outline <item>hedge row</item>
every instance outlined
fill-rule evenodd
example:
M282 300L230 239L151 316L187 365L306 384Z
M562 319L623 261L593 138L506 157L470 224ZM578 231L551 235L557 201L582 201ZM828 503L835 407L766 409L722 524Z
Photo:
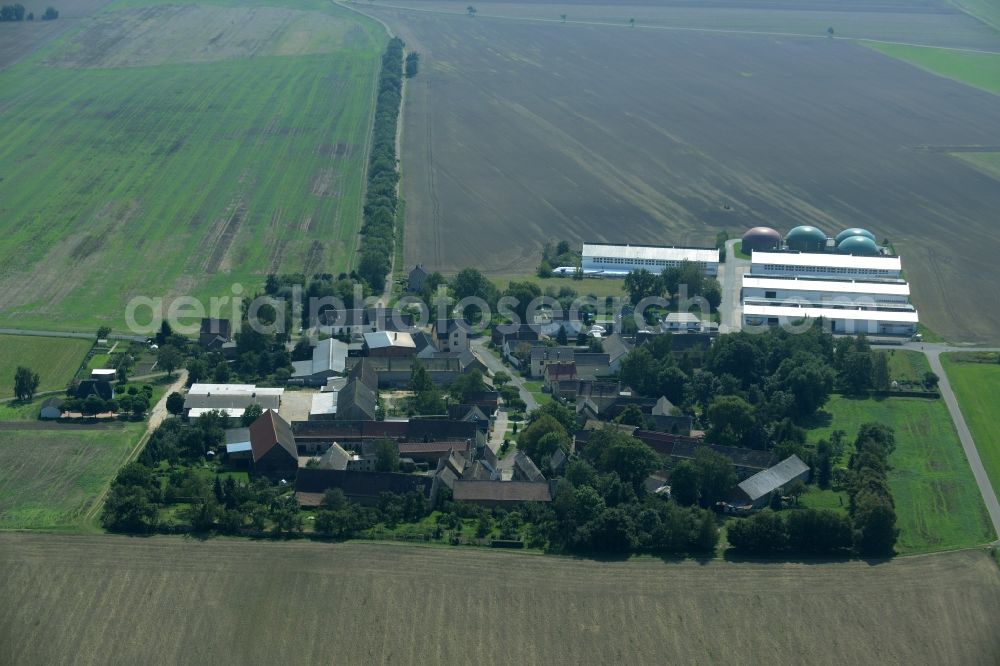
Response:
M397 187L399 176L397 165L396 144L397 124L400 110L403 70L403 41L394 37L389 42L383 55L375 111L372 146L368 167L368 178L360 252L361 257L357 270L358 276L369 285L374 292L381 293L386 277L391 269L394 246L394 227L398 204Z

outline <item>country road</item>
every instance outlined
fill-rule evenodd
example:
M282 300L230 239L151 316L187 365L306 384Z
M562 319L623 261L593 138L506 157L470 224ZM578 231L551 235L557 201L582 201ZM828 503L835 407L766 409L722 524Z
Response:
M538 408L539 404L525 386L523 378L514 370L506 368L496 355L486 347L487 342L485 338L478 338L470 341L470 347L475 355L484 363L492 374L499 372L505 372L511 376L511 384L518 388L519 394L526 406L526 412L531 412Z
M61 331L26 329L7 328L0 328L0 334L29 336L55 337L85 339L96 339L96 333L93 331L86 332L70 331ZM145 342L148 338L144 336L129 335L112 333L107 338L113 340L123 340L139 342Z

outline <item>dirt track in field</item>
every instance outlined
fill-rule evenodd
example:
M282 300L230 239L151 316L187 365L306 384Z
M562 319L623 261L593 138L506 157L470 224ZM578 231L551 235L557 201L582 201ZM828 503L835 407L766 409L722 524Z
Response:
M599 562L486 551L413 548L400 545L275 543L218 540L203 542L173 538L76 537L0 534L0 630L8 663L25 665L61 663L226 664L267 663L716 663L908 663L995 663L1000 645L993 621L1000 609L1000 570L987 554L972 551L911 558L878 565L861 563L811 564L659 562Z
M389 23L421 56L421 72L410 84L404 119L403 184L407 207L406 261L448 271L476 265L496 275L532 272L544 242L553 238L671 244L708 244L722 228L734 233L760 223L786 230L797 224L814 224L832 234L847 226L864 226L891 240L902 256L924 323L955 342L1000 340L1000 310L984 306L982 295L1000 290L1000 274L994 268L1000 232L993 220L1000 205L1000 182L950 156L925 147L995 145L1000 112L996 96L943 79L849 42L762 36L655 32L612 27L528 23L381 9L364 7Z

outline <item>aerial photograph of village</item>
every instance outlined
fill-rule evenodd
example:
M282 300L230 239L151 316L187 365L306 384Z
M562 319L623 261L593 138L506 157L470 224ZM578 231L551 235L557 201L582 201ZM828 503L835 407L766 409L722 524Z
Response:
M0 665L332 664L1000 664L1000 1L983 0L24 0L0 6Z

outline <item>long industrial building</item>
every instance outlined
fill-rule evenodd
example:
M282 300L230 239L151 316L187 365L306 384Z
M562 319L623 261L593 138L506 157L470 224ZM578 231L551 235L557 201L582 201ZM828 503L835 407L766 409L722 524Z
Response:
M863 334L875 336L913 336L917 331L918 313L909 302L911 288L903 277L900 258L875 245L874 234L862 229L847 229L832 240L815 227L796 227L786 236L783 249L780 235L768 228L755 228L745 233L743 241L751 253L751 270L742 277L742 324L747 327L791 325L808 320L824 320L835 334Z
M635 270L643 269L657 274L669 267L680 267L685 261L701 266L707 276L718 276L719 252L718 248L631 245L625 244L608 244L584 243L582 249L582 270L585 275L602 275L612 277L622 277Z
M807 319L828 321L831 333L856 335L863 333L868 336L911 336L917 332L918 312L909 305L897 307L888 306L872 307L825 304L797 304L764 299L743 301L743 324L747 327L782 325L794 325Z
M853 302L861 300L876 303L908 303L910 295L909 283L901 279L869 280L816 278L812 277L756 275L752 274L744 276L742 295L744 299L759 298L757 299L797 300L808 302Z
M760 275L806 276L857 279L884 278L899 278L901 273L901 259L897 256L866 256L832 253L786 251L782 252L770 252L754 251L751 260L751 275Z

